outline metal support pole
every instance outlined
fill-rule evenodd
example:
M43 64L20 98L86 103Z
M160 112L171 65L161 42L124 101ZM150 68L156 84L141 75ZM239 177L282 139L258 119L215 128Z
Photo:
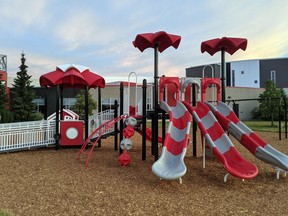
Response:
M98 113L101 113L102 111L102 99L101 92L101 88L98 87ZM101 147L101 139L99 139L98 142L98 147ZM102 121L100 123L102 126Z
M56 129L55 127L56 133L54 135L55 142L56 146L55 144L55 148L57 151L60 147L59 140L60 142L61 137L59 131L59 94L60 90L59 89L59 85L57 85L56 90L56 113L55 111L56 116L56 120L55 124L57 125L55 125Z
M166 113L163 109L161 113L162 113L162 147L164 146L164 142L166 133ZM164 99L168 104L168 98L166 97L168 93L168 89L166 88L164 88ZM158 141L158 138L157 139Z
M146 160L146 129L147 111L147 80L145 79L143 80L142 95L143 100L142 103L142 160Z
M278 124L279 136L279 140L282 140L281 132L282 134L281 127L281 98L280 101L278 109Z
M285 123L284 121L285 127L285 137L287 140L287 107L286 98L283 98L284 102L284 119Z
M117 128L118 124L117 122L115 125L114 123L114 150L117 151L118 149L118 126ZM118 116L118 103L116 99L114 102L114 118L117 118Z
M88 87L87 85L85 88L85 140L87 140L89 131L88 130L88 124L89 118L88 120L89 116L88 118L89 112L89 107L88 96L89 92Z
M48 114L48 97L47 90L48 92L48 88L46 85L45 90L45 96L44 101L45 105L44 110L44 120L47 120Z
M226 76L226 70L225 55L225 50L223 47L221 50L221 88L222 96L222 100L224 103L226 99L225 96L225 88L226 84L225 86Z
M193 123L192 121L193 128L192 126L193 130L192 128L193 142L192 140L193 144L193 156L197 157L197 124L194 118L193 119ZM192 84L192 106L195 107L197 102L196 85L197 84Z
M153 124L152 135L152 142L153 150L155 161L158 160L158 45L157 42L154 46L154 115L152 121L153 121L152 126Z
M63 120L63 85L61 85L60 88L60 120Z
M120 84L120 116L123 115L124 105L124 86L122 82ZM120 142L124 139L123 138L123 128L124 130L123 124L124 124L122 119L121 121L120 119ZM123 149L122 151L121 146L119 149L119 154L122 154L123 153ZM119 147L120 145L120 144L119 142Z

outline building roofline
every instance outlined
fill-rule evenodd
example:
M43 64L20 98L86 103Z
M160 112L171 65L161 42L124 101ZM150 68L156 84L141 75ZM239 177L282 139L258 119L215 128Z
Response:
M239 60L229 61L225 62L227 63L240 62L251 61L259 61L274 60L288 60L288 57L284 57L274 58L271 57L271 58L254 59ZM191 68L199 67L203 67L207 65L219 65L222 63L218 62L216 63L204 64L200 65L192 66L185 68L185 70Z

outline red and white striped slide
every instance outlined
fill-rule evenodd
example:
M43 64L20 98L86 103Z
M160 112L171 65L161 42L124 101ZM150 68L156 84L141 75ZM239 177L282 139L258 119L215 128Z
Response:
M169 180L174 180L179 179L181 184L182 182L181 176L185 175L187 170L186 166L184 162L184 158L187 150L191 120L191 116L184 105L180 101L176 100L175 106L170 106L164 101L160 101L160 107L168 113L170 118L170 121L162 150L160 158L152 165L152 171L154 174L162 179Z
M211 104L207 103L207 104L225 130L226 130L232 135L256 157L265 162L272 165L277 172L277 178L279 179L280 172L285 172L285 176L288 169L288 156L279 151L274 148L264 140L257 134L249 128L241 121L238 118L231 108L226 104L219 101L216 107Z
M183 101L183 103L191 114L192 114L200 129L205 138L213 152L213 155L221 162L228 173L224 178L225 183L229 174L236 177L243 179L250 179L256 177L258 173L258 168L254 165L242 157L236 149L216 118L210 110L209 107L202 102L198 102L196 108L192 107L188 102Z

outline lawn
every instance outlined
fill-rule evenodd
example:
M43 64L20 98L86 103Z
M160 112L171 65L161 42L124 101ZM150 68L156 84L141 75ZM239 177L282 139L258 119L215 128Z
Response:
M278 128L279 123L278 121L274 121L274 125L272 127L271 122L272 121L258 121L254 120L256 121L243 121L243 123L247 125L251 130L261 132L277 132L278 134L279 128L279 126ZM281 122L282 132L284 132L284 122Z

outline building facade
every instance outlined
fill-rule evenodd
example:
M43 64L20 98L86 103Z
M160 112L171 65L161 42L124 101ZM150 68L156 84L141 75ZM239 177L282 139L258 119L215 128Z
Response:
M225 79L226 86L235 87L263 88L265 88L265 83L267 80L271 80L275 83L277 88L281 88L285 89L288 88L288 75L287 77L288 69L288 58L276 58L274 59L268 59L248 60L229 62L226 63L226 81ZM207 67L207 65L198 66L194 67L186 68L186 77L213 77L211 71L214 71L214 77L220 78L220 64L212 64Z
M226 101L232 101L237 109L239 117L242 120L251 119L253 109L259 106L259 102L256 100L263 91L264 93L266 81L271 80L275 83L277 88L283 88L287 95L288 91L288 58L278 58L276 59L267 59L249 60L229 62L226 63L226 67L225 82L226 86L225 91L226 92L225 97ZM221 64L212 64L210 65L205 65L187 68L186 71L186 77L211 77L220 78ZM242 101L246 99L248 101Z

